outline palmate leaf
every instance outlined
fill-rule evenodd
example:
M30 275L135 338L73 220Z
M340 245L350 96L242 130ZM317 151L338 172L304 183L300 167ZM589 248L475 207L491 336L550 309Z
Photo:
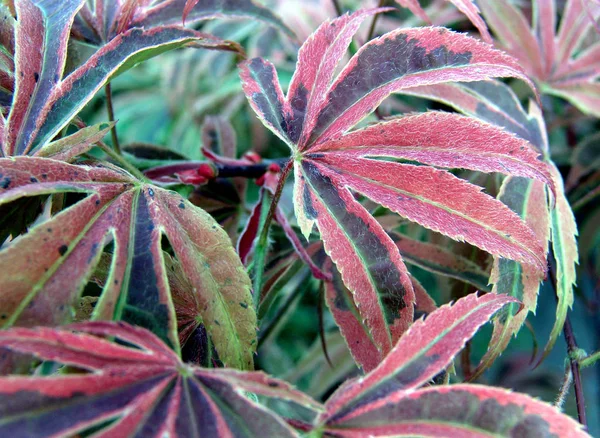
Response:
M557 436L566 437L587 436L579 424L553 407L523 394L513 393L507 390L479 385L445 385L418 389L445 368L473 335L494 313L507 304L516 303L516 299L491 293L480 298L473 294L459 300L452 306L446 305L433 312L424 320L417 321L401 338L392 351L377 368L364 377L350 381L340 387L326 403L326 411L318 420L323 436L340 437L385 436L461 436L478 437L499 436Z
M486 21L495 34L500 47L517 58L529 74L538 81L542 92L559 96L566 99L582 111L596 116L600 115L600 85L597 80L600 76L600 42L596 41L588 46L585 45L587 35L594 32L595 21L600 15L600 4L583 0L569 0L565 3L560 24L557 31L557 9L555 0L533 0L534 17L532 26L519 8L507 0L480 0L478 4Z
M91 322L58 329L16 329L0 332L0 346L19 352L31 353L40 358L76 367L90 373L41 377L23 377L13 376L0 378L0 435L5 436L26 436L31 438L53 436L73 436L96 427L96 436L188 437L192 436L253 437L258 436L293 437L297 435L284 419L253 401L246 394L253 393L290 406L298 406L313 415L319 411L320 405L282 381L271 378L261 372L243 372L227 369L204 369L186 364L158 338L146 330L122 323ZM113 337L127 344L110 342L102 337Z
M296 70L285 99L273 65L257 57L240 65L244 90L252 107L266 126L290 146L292 151L295 178L294 199L296 217L305 236L309 235L314 223L318 227L327 252L335 263L378 350L384 356L413 321L414 291L398 249L379 224L354 197L355 192L361 194L413 221L458 240L465 240L494 254L534 265L538 271L545 271L545 252L532 231L509 209L474 186L443 170L383 160L400 158L448 168L452 167L519 175L538 179L552 185L549 171L526 142L495 127L461 116L435 112L388 121L346 134L348 130L375 109L390 93L421 86L454 81L472 81L498 77L516 77L528 81L515 60L479 41L441 28L404 29L391 32L364 45L333 82L334 72L361 21L382 9L355 12L324 24L301 46Z
M97 51L82 65L64 77L68 38L75 14L82 6L83 0L24 0L17 3L18 20L16 27L16 51L15 55L16 83L12 107L1 136L3 155L8 156L26 154L42 146L55 136L95 94L109 80L140 62L169 50L190 45L214 49L242 51L235 43L224 41L215 37L178 26L163 26L149 29L133 28L115 37Z
M161 247L161 236L166 236L193 290L190 300L194 302L221 359L226 365L242 368L251 368L256 336L255 330L256 318L252 307L249 280L226 234L210 216L177 194L136 180L128 174L116 168L97 165L72 165L50 159L29 157L0 159L4 183L0 191L0 205L26 197L66 193L79 193L87 196L44 222L40 223L0 252L0 263L15 270L0 277L0 289L3 293L0 305L0 318L4 327L16 324L24 326L64 324L72 318L72 309L89 279L106 245L113 242L111 269L92 317L104 319L122 319L150 329L178 350L177 327Z

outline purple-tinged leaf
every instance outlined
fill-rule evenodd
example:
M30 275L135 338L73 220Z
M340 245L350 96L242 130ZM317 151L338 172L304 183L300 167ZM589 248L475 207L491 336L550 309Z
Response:
M204 435L249 437L263 434L267 436L292 437L297 436L284 419L269 411L246 396L248 391L288 407L299 406L315 415L322 409L320 405L287 384L257 372L253 373L222 369L205 369L184 364L178 356L149 331L124 324L94 322L57 329L13 329L0 333L0 347L6 347L17 352L31 352L39 358L76 366L91 373L42 377L21 377L15 376L0 378L0 410L2 417L0 432L3 436L26 433L31 438L60 435L76 435L93 427L98 427L97 436L129 436L135 434L152 437L164 436L183 437ZM121 344L110 342L99 337L115 337Z
M298 54L297 66L290 84L287 99L291 120L288 129L289 138L301 148L306 141L315 124L318 111L325 102L327 91L339 63L346 52L353 36L358 30L362 22L369 16L391 9L392 8L381 8L377 9L360 10L351 15L346 14L322 24L308 39L302 46Z
M541 58L541 63L543 67L543 75L550 75L554 64L554 60L556 53L555 35L556 29L556 0L545 1L537 1L533 2L533 29L539 43L539 47Z
M488 31L487 26L480 15L479 10L472 0L445 0L450 2L465 15L478 30L483 40L488 44L492 44L492 38ZM427 14L420 5L418 0L396 0L397 3L402 6L409 9L414 14L420 18L426 23L431 24L431 21Z
M255 58L240 64L240 74L243 89L250 104L262 122L276 135L293 148L290 144L288 125L288 118L283 93L280 86L275 68L270 62L265 61L260 58Z
M490 294L479 297L473 294L459 300L455 304L442 306L424 319L417 320L400 339L394 348L376 368L364 377L350 382L340 387L326 403L327 412L325 422L329 425L341 424L347 419L407 392L418 388L445 368L481 326L496 312L509 303L516 302L514 298L500 295Z
M414 88L406 90L406 94L423 97L441 102L466 115L480 119L497 126L501 127L527 141L539 152L545 154L544 137L534 116L524 111L518 98L509 86L499 81L482 81L466 83L442 84Z
M51 140L58 131L63 128L106 82L138 63L168 50L188 45L243 52L235 43L226 42L215 37L177 26L165 26L148 30L136 28L118 35L95 53L82 65L67 76L63 78L69 33L74 16L82 4L82 0L57 1L25 0L18 3L20 19L16 28L16 62L17 80L14 101L5 129L4 147L5 155L18 155L25 154Z
M547 168L525 142L495 127L456 116L430 114L386 122L349 134L344 133L369 114L391 93L453 81L471 82L497 77L517 77L531 84L515 60L475 39L440 28L406 29L391 32L366 44L350 61L331 86L331 71L316 69L317 61L325 61L334 68L351 33L366 11L324 23L302 48L288 97L285 101L273 65L259 58L242 63L240 67L246 96L263 123L284 141L294 153L294 207L298 224L304 236L309 237L316 223L327 253L334 262L377 351L385 355L413 319L414 295L412 284L397 248L378 222L370 215L354 196L361 194L411 220L458 240L466 240L492 253L534 265L542 273L546 267L545 254L535 235L510 209L472 185L443 170L385 161L376 158L402 158L439 166L458 167L534 177L553 184ZM340 312L353 330L357 328L350 313ZM404 123L412 127L397 135L394 131ZM449 142L439 131L456 132ZM490 134L496 141L489 142Z
M526 71L538 82L543 93L555 95L568 100L583 112L596 115L600 115L600 89L596 81L600 76L600 47L596 41L587 47L585 37L593 28L596 20L600 15L600 4L589 4L584 0L570 0L565 3L561 16L560 29L556 32L556 6L554 0L533 0L533 23L531 28L527 18L517 7L507 0L480 0L479 5L488 23L498 38L500 47L518 59Z
M309 145L337 137L353 126L375 109L389 94L413 87L446 82L466 82L483 80L495 77L516 77L533 86L515 59L476 39L441 28L430 27L426 28L398 30L391 32L364 45L350 61L332 85L323 106L319 110L316 123L308 142Z
M263 190L260 190L259 196L259 200L252 209L252 210L244 228L239 237L236 247L237 252L243 264L247 265L255 243L255 241L258 236L261 213L263 209L264 198L266 195Z
M177 348L176 321L161 248L161 239L164 234L172 247L185 275L194 289L194 299L198 304L203 321L223 362L234 367L250 368L255 347L255 315L252 309L249 280L225 233L209 215L174 193L137 181L123 171L110 167L76 166L45 158L18 157L13 159L2 159L4 184L0 190L0 205L28 196L74 192L88 195L84 199L31 229L29 233L0 252L0 262L23 268L0 278L0 290L9 291L0 304L3 325L51 325L62 324L71 318L71 307L75 305L83 288L89 280L105 246L113 241L112 264L102 295L94 311L94 318L109 319L122 319L150 328Z
M112 79L140 62L172 49L188 46L242 52L241 48L235 43L224 41L213 36L176 26L164 27L146 30L136 28L119 35L98 51L84 64L56 85L44 108L41 119L38 123L39 131L34 132L38 136L37 143L43 143L53 136L55 132L64 126L73 115L83 107L103 85ZM95 67L102 64L102 70Z
M276 27L285 32L291 37L295 34L274 14L267 8L256 4L250 0L165 0L154 4L148 7L140 8L137 13L131 26L150 27L173 24L180 24L184 21L189 24L200 21L218 18L251 18L261 20Z
M325 283L325 296L327 304L356 363L365 372L371 372L385 357L377 348L367 327L363 322L359 311L350 292L345 286L338 271L328 258L324 263L324 271L331 273L332 279ZM430 313L436 309L435 303L414 276L410 276L411 281L415 295L415 312L421 315Z
M414 265L431 272L448 277L454 278L461 281L471 284L480 290L485 291L489 289L488 282L489 275L480 267L474 262L458 254L445 246L441 245L414 240L407 236L394 232L389 232L390 236L395 243L406 263Z
M493 319L494 328L488 350L482 359L477 369L473 374L473 379L479 375L493 363L506 348L512 337L518 333L530 312L535 312L537 304L537 297L544 275L529 266L510 260L495 258L489 282L493 284L492 293L504 294L517 298L522 304L522 309L516 304L510 304L507 311ZM502 184L498 198L522 218L536 234L539 241L544 243L546 252L550 235L550 221L544 185L540 182L518 177L509 177Z
M325 426L325 437L359 438L364 436L377 437L443 437L486 438L492 436L534 436L576 438L590 437L580 424L567 415L560 412L556 407L533 398L529 395L517 393L506 389L480 385L459 384L455 385L433 386L383 399L381 403L357 410L353 416Z
M338 139L312 147L310 154L329 153L335 156L352 157L375 157L400 158L446 168L462 168L486 172L496 172L538 179L553 188L552 180L548 166L538 159L538 155L527 142L493 125L477 121L472 118L444 112L429 112L421 114L406 116L398 119L382 122L347 134Z
M300 178L304 178L307 190L299 207L318 220L317 224L323 240L326 252L336 264L344 282L352 292L356 305L378 348L384 354L390 351L393 344L408 327L412 323L414 296L406 268L397 249L390 238L376 221L354 198L348 189L334 179L328 172L324 172L311 160L303 160Z
M520 60L524 69L535 76L540 77L543 73L544 69L542 63L541 50L528 21L515 5L507 0L479 0L478 4L488 25L493 31L502 48L507 51Z
M19 19L16 28L16 39L15 68L17 80L14 100L7 123L5 138L7 155L21 154L26 152L27 146L32 140L31 136L37 125L45 106L62 75L65 64L69 33L74 16L81 7L85 0L53 0L49 1L35 0L22 0L16 5Z
M349 187L410 220L459 241L466 241L493 254L534 265L541 272L545 272L546 266L545 252L534 234L520 219L517 215L497 200L482 192L479 188L444 171L428 167L359 158L348 157L344 154L325 153L322 157L312 160L305 160L303 165L312 169L336 187Z
M325 283L325 298L328 306L338 326L346 344L351 353L353 358L357 365L361 367L364 372L369 372L377 366L385 356L378 348L372 337L368 328L363 322L363 318L356 304L351 292L346 288L338 271L329 259L325 262L324 269L332 274L332 280Z

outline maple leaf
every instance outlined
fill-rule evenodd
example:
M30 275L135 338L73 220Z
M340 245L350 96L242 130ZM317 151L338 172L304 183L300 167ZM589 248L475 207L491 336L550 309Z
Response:
M478 4L489 26L495 34L498 46L518 59L528 74L538 82L542 92L562 97L584 112L600 116L600 85L597 80L600 76L600 65L598 58L600 51L600 42L596 41L590 45L586 45L586 35L594 31L595 21L600 15L600 4L583 0L569 0L565 3L559 28L557 29L557 10L555 0L534 0L532 9L534 13L532 25L519 8L507 0L480 0Z
M98 436L187 437L191 436L238 437L254 436L293 437L298 436L282 417L253 400L248 392L287 407L288 414L299 408L305 416L313 417L322 409L319 404L282 381L270 377L261 372L244 372L228 369L205 369L183 363L178 355L149 331L123 323L103 322L89 322L61 328L13 329L0 332L0 346L86 371L74 374L39 377L10 376L0 378L0 435L26 437L71 436L94 428ZM107 341L104 337L117 339L120 343Z
M193 290L190 298L214 343L221 360L230 367L251 368L256 338L256 319L250 292L250 281L225 232L208 213L196 207L176 193L139 181L121 169L105 164L74 165L46 158L22 156L0 159L0 166L4 183L0 189L0 206L27 197L67 193L84 193L85 198L32 227L27 234L12 242L0 252L0 263L14 268L11 272L0 277L0 289L4 293L0 305L0 320L5 327L15 324L25 326L62 324L72 319L72 311L108 244L113 243L111 269L92 318L125 320L150 329L178 351L177 326L161 245L162 235L166 236Z
M375 369L365 376L346 382L325 403L326 412L317 419L318 428L327 437L396 436L464 436L483 437L491 435L512 436L517 434L546 436L587 437L581 425L552 406L526 395L488 386L466 384L422 386L445 368L475 333L493 314L506 305L518 302L513 298L502 295L488 294L481 297L472 294L451 305L445 305L428 315L426 319L415 322L385 359Z
M281 89L274 66L259 57L240 64L243 87L250 104L264 124L291 147L293 158L284 173L293 165L295 178L294 201L296 217L304 235L308 237L314 224L318 226L326 251L335 263L378 350L385 355L413 320L413 287L397 247L380 225L353 196L358 193L419 224L458 240L464 240L493 254L527 263L543 273L546 264L544 248L534 234L514 212L476 187L443 170L386 160L395 159L413 160L434 166L504 173L537 179L553 186L548 168L526 142L496 127L460 115L433 112L386 121L349 133L345 133L376 108L390 93L425 85L456 81L475 81L498 77L516 77L530 83L514 59L475 39L440 28L403 29L390 32L366 44L352 58L334 81L334 73L360 23L368 16L386 9L359 11L322 24L300 49L297 67L285 98Z

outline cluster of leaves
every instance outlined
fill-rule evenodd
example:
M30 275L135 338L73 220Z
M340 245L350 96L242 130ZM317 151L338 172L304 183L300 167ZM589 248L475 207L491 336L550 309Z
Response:
M464 376L475 380L495 362L537 307L538 293L550 267L558 303L553 329L539 361L550 353L573 305L578 255L576 222L567 190L586 213L600 192L595 141L578 146L566 185L555 162L538 91L566 98L585 113L598 115L594 94L599 70L596 42L583 50L599 12L583 0L568 0L557 35L555 2L534 2L532 27L511 2L479 1L480 10L470 1L437 1L425 11L417 1L396 0L429 24L435 8L457 7L479 31L482 40L442 27L400 27L361 45L352 40L365 20L399 12L393 8L361 9L321 22L296 52L293 33L272 11L249 0L19 0L0 4L0 265L8 267L0 276L0 368L2 374L35 373L0 378L0 429L2 435L45 436L87 434L107 436L299 436L479 436L496 435L585 436L584 428L549 404L504 389L467 383L450 385L453 359L486 321L494 322L490 343L474 371L464 366ZM328 361L327 340L335 340L337 358L349 364L323 378L322 392L313 398L254 368L258 350L258 366L278 374L272 358L286 355L273 339L285 337L285 322L300 316L299 306L308 300L312 316L296 336L315 339L318 324L324 351L314 356ZM164 52L191 47L214 51L169 53L166 87L171 103L153 100L160 127L140 126L136 105L125 124L114 122L111 81L126 100L136 81L122 73ZM440 306L448 297L420 283L434 275L459 286L450 293L456 304ZM122 148L116 132L128 123L149 132L142 140L131 134ZM418 112L412 98L432 100L456 110ZM211 18L259 18L263 23L206 23ZM383 104L410 110L383 118L377 108ZM261 56L248 59L241 45L226 38L246 41L248 51ZM110 121L96 112L106 99ZM188 89L186 75L203 84ZM146 143L162 137L168 148ZM239 152L261 142L260 151ZM499 78L516 80L513 89ZM352 372L366 375L346 381ZM526 111L519 97L530 99ZM284 157L281 141L291 152Z
M464 344L491 315L515 299L500 295L489 294L483 297L472 295L435 311L425 320L417 321L380 365L363 377L347 382L322 405L281 381L260 372L246 372L228 369L206 369L184 363L176 353L150 332L123 323L91 322L58 329L11 329L0 334L0 346L56 363L78 371L76 375L58 376L0 378L2 396L0 430L3 434L21 436L69 435L94 431L96 436L260 436L294 437L303 431L329 437L378 436L443 436L534 435L570 437L584 436L581 426L552 407L527 396L502 389L477 385L461 384L439 387L421 387L447 366ZM107 337L121 342L110 342Z

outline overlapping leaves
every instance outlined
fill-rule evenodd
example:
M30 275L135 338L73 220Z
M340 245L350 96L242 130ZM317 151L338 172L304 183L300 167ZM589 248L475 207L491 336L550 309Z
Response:
M26 154L45 144L57 134L97 92L110 79L144 60L169 50L189 45L214 49L241 51L238 45L212 36L178 26L163 26L151 28L133 28L119 34L106 43L83 64L66 75L65 67L69 35L75 15L83 5L83 0L53 1L25 0L17 3L18 20L15 29L15 93L8 119L0 118L2 154L6 156Z
M263 374L220 369L204 369L186 364L154 335L142 329L122 324L99 322L80 324L60 329L13 329L0 333L0 346L46 360L67 365L63 370L72 374L41 377L12 376L0 378L0 430L5 436L26 433L30 437L74 434L93 430L101 436L259 436L296 437L301 435L290 424L316 437L407 436L513 436L517 435L536 436L586 437L580 425L551 406L525 395L487 386L462 384L421 387L446 367L482 324L505 305L517 302L514 298L493 294L480 297L472 295L436 310L424 320L419 320L402 337L386 359L369 374L345 383L329 398L324 407L286 384ZM106 341L104 337L117 338L119 343Z
M537 181L513 178L504 181L499 198L529 224L546 248L550 238L556 263L556 292L558 299L556 319L543 355L548 354L554 345L562 329L568 310L573 303L576 275L575 266L578 262L577 239L577 226L563 187L562 177L550 159L546 127L539 108L534 102L530 102L529 111L525 111L513 91L506 85L499 82L488 81L460 84L440 84L412 89L410 93L443 102L466 114L500 126L531 143L544 157L548 163L557 189L554 205L547 207L543 186ZM544 275L519 262L496 258L491 276L494 291L509 294L518 298L528 311L535 311L538 291ZM477 373L483 372L504 350L512 335L517 333L525 319L527 312L522 312L516 317L514 305L510 313L502 319L495 319L494 340Z
M0 435L5 436L69 436L96 429L100 436L188 437L192 436L245 437L256 436L293 437L297 435L284 419L250 399L248 392L292 406L299 406L310 420L320 408L319 404L282 382L259 372L243 372L227 369L205 369L187 365L166 345L149 331L122 323L92 322L59 329L16 329L0 332L0 346L70 366L86 372L71 375L40 377L0 377ZM103 337L117 338L121 343L110 342Z
M16 324L29 326L42 324L53 325L65 323L72 317L72 309L93 272L105 247L112 242L112 259L110 272L94 314L95 318L122 319L150 329L178 350L176 325L161 246L162 235L166 236L194 292L192 298L223 362L231 366L246 368L251 367L255 338L255 316L251 303L249 280L226 234L209 214L197 208L177 194L148 184L141 183L117 168L95 165L72 165L49 159L26 157L0 160L5 183L0 191L0 205L25 197L70 193L86 194L85 198L35 226L29 232L0 252L1 263L14 269L11 274L0 277L0 289L3 293L0 312L4 326Z
M243 86L250 103L265 125L291 147L295 178L294 201L297 220L306 237L315 223L319 229L327 252L336 264L343 280L352 293L360 324L364 321L377 348L385 355L413 320L414 291L398 249L376 221L354 197L357 192L413 221L458 240L464 240L497 255L532 265L539 272L545 271L545 251L533 232L508 208L476 187L442 170L398 162L390 159L410 160L440 167L498 172L536 179L552 185L549 171L526 142L492 126L462 116L434 112L387 121L345 134L390 94L414 87L456 81L473 81L499 77L515 77L528 81L515 60L474 39L440 28L403 29L391 32L364 45L333 81L334 72L363 18L382 10L367 10L344 16L323 24L300 48L296 70L285 98L277 80L275 67L258 57L240 65Z
M522 434L526 436L586 436L579 424L550 406L524 395L492 387L464 384L421 387L445 368L482 324L502 307L517 301L504 295L489 294L482 297L471 295L458 301L452 306L446 305L435 311L424 320L417 321L401 338L392 351L377 368L364 377L349 382L341 386L326 403L326 411L319 419L324 436L341 437L382 436L425 436L429 437L450 436L513 436Z
M529 75L539 82L542 92L556 95L565 98L582 111L596 116L600 115L600 85L598 81L600 74L600 41L587 45L588 35L594 33L595 20L600 16L600 5L586 0L569 0L565 3L560 24L557 31L557 2L553 0L533 0L534 17L531 25L522 11L514 4L506 0L480 0L478 4L490 28L494 31L499 47L516 57Z

